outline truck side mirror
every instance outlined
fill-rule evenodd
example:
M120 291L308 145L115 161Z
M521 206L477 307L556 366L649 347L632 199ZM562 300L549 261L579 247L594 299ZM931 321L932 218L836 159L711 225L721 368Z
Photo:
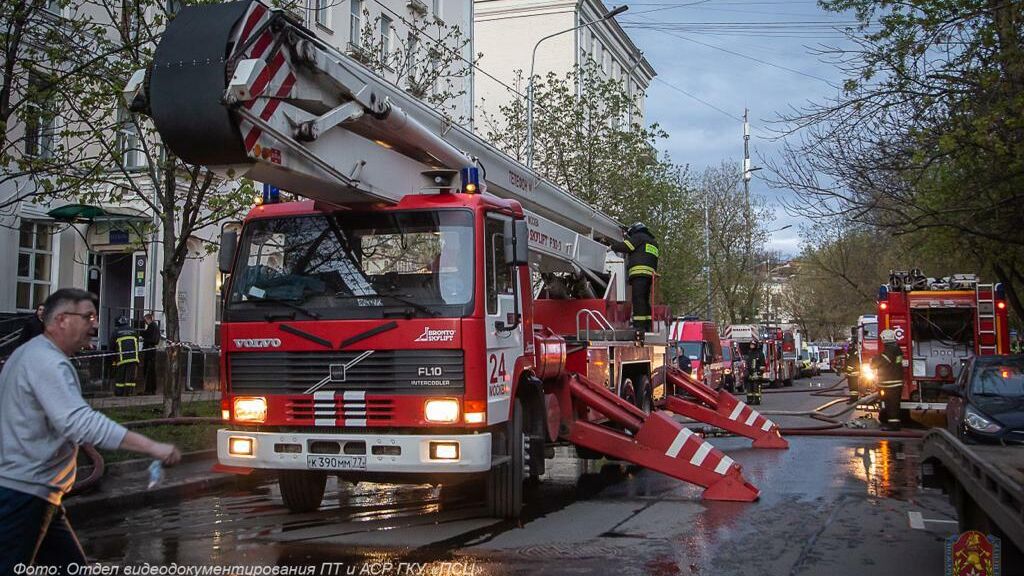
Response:
M237 232L233 230L221 232L220 247L218 257L219 271L226 274L231 272L237 248Z
M529 263L529 248L528 244L529 230L528 223L524 220L517 220L515 221L505 221L504 226L504 245L505 261L507 265L525 265Z

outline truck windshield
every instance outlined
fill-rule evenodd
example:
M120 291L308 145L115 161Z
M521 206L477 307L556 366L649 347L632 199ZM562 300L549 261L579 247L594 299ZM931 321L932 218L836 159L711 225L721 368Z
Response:
M878 324L874 322L863 324L863 337L869 340L873 340L878 338Z
M694 342L680 341L678 344L680 350L692 360L700 360L701 356L702 342Z
M379 318L389 315L462 317L472 310L474 282L473 213L467 210L356 212L256 220L246 225L240 240L237 264L226 309L232 321L259 320L272 312L293 315L296 304L322 318Z

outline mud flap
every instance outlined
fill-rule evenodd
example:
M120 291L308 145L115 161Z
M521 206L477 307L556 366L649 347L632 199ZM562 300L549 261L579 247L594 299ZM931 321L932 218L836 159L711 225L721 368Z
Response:
M739 464L693 432L663 413L657 412L645 414L608 391L578 375L573 375L568 382L573 399L622 427L625 431L583 420L576 420L569 425L568 440L580 446L663 473L667 475L705 488L704 499L749 502L759 499L759 490L743 478Z
M724 391L715 391L675 368L669 368L666 373L666 380L678 390L683 390L693 397L668 396L665 401L664 408L676 414L702 422L751 439L755 448L788 449L788 442L782 438L777 425L746 404Z

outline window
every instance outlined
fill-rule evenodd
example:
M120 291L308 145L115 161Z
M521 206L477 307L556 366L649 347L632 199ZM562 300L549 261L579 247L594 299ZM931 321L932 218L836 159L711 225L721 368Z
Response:
M485 231L486 235L485 244L487 263L486 293L487 307L487 313L492 315L498 313L498 294L512 294L512 268L505 264L504 249L504 226L505 220L489 216L486 221Z
M26 104L30 114L26 122L25 155L40 158L53 158L56 133L56 115L53 95L50 88L42 77L32 74L29 79L29 100Z
M392 23L391 19L386 16L381 16L380 23L381 54L381 58L386 61L391 51L391 39Z
M362 0L351 0L350 7L350 44L357 47L361 45L360 39L362 26L361 22Z
M122 155L121 160L126 169L135 169L143 167L145 163L145 156L141 139L134 115L122 107L118 109L118 145Z
M17 275L16 308L20 311L31 311L38 305L43 303L50 293L51 275L53 226L46 224L23 220L20 226Z
M329 29L329 4L330 0L312 0L312 7L314 16L314 20L317 24Z
M182 9L183 5L182 0L167 0L165 4L165 10L168 15L175 15Z
M441 0L432 0L432 14L436 20L442 20L442 4Z

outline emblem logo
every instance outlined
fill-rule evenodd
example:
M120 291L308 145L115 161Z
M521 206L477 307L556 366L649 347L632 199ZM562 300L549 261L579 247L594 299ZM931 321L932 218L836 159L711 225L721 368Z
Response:
M945 540L945 568L944 575L949 576L1001 576L1001 543L999 538L991 535L986 536L977 531L968 531L956 536L951 536Z
M433 329L429 327L425 327L424 332L413 341L419 342L453 342L457 330L451 329Z
M322 388L329 383L336 382L345 382L347 379L347 371L360 362L375 352L374 350L367 350L346 363L342 363L330 364L328 368L328 375L305 391L304 394L312 394Z

